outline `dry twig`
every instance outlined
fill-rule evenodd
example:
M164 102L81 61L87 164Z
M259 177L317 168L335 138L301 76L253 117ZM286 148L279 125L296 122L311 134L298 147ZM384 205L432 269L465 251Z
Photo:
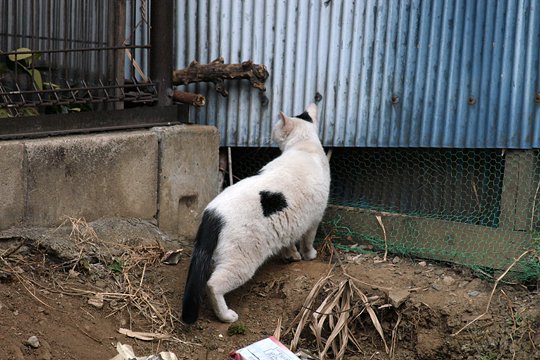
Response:
M381 215L376 215L376 218L378 222L382 229L384 241L384 252L383 261L386 262L387 260L388 248L387 239L387 235L385 227L382 221L382 219Z
M526 255L534 251L532 250L528 250L524 252L517 258L514 261L496 280L493 287L488 300L485 311L481 314L476 317L464 326L459 330L450 336L456 336L471 325L483 317L488 314L492 299L495 292L499 283L516 264Z

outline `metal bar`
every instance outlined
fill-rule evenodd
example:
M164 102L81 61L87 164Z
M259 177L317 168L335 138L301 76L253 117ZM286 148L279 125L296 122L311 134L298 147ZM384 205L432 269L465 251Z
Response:
M127 45L125 46L114 46L92 47L76 48L54 49L31 50L29 51L17 51L3 52L4 55L17 54L22 54L45 53L55 53L78 52L91 51L114 50L133 49L142 48L151 49L152 45Z
M7 139L37 137L82 133L139 128L148 128L156 126L170 126L186 121L189 115L189 107L185 105L156 108L152 107L144 107L119 111L91 112L85 112L74 114L51 115L17 118L3 118L0 130L0 139Z
M172 52L173 46L173 1L151 1L151 25L150 42L151 46L150 59L150 76L152 80L158 83L158 105L161 106L171 105L172 101L166 91L172 87L173 56Z
M23 94L46 93L60 92L77 91L95 90L108 89L114 89L122 87L129 88L139 88L141 84L126 84L124 85L102 85L98 86L78 87L73 87L57 89L33 90L21 90L4 92L0 92L0 95L5 94ZM157 83L149 83L144 85L144 87L148 87L157 86ZM68 87L70 85L66 83Z

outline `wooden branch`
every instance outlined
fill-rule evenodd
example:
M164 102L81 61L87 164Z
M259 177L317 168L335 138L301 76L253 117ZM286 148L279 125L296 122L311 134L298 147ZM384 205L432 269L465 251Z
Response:
M194 60L186 69L173 70L173 85L186 85L191 83L204 82L211 82L215 84L217 92L226 97L228 93L224 86L224 80L241 79L248 79L251 85L263 92L267 89L264 84L269 74L264 64L254 64L252 60L248 60L239 64L224 64L224 57L220 57L208 64L200 64Z
M205 106L206 100L205 96L202 95L197 93L184 92L176 90L177 91L172 92L172 97L173 101L187 104L192 105L196 107L200 107Z

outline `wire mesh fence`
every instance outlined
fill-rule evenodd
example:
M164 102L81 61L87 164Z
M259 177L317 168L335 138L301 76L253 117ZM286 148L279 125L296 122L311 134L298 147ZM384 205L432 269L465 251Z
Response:
M149 2L142 0L130 0L123 2L102 0L90 1L48 0L16 0L0 2L0 100L0 117L28 115L37 115L43 113L61 113L106 108L103 104L114 103L114 108L122 108L124 103L149 103L157 99L155 84L146 76L150 49L149 40L150 28L148 18Z
M410 149L332 148L330 161L332 181L329 204L324 223L327 232L334 231L337 245L352 251L388 250L390 254L419 257L462 264L491 274L510 265L517 256L530 249L535 250L518 264L515 276L523 280L540 279L540 202L540 152L535 150L459 149ZM232 171L236 181L255 174L266 163L280 154L276 148L232 148Z

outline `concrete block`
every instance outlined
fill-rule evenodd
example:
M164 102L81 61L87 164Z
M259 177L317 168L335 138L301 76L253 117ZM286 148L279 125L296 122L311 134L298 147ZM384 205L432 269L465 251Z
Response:
M28 225L49 226L61 223L64 216L83 217L88 221L104 217L130 217L150 219L157 214L157 181L158 143L156 134L152 132L136 131L42 139L25 142L28 160L28 196L25 221Z
M24 145L19 142L4 141L0 143L0 230L4 230L16 225L20 225L23 220L25 197L25 182L24 159Z
M217 128L209 126L187 125L181 125L170 127L160 127L152 129L159 135L160 149L159 194L158 224L160 229L176 236L194 238L196 234L204 208L218 194L219 150L219 136Z

